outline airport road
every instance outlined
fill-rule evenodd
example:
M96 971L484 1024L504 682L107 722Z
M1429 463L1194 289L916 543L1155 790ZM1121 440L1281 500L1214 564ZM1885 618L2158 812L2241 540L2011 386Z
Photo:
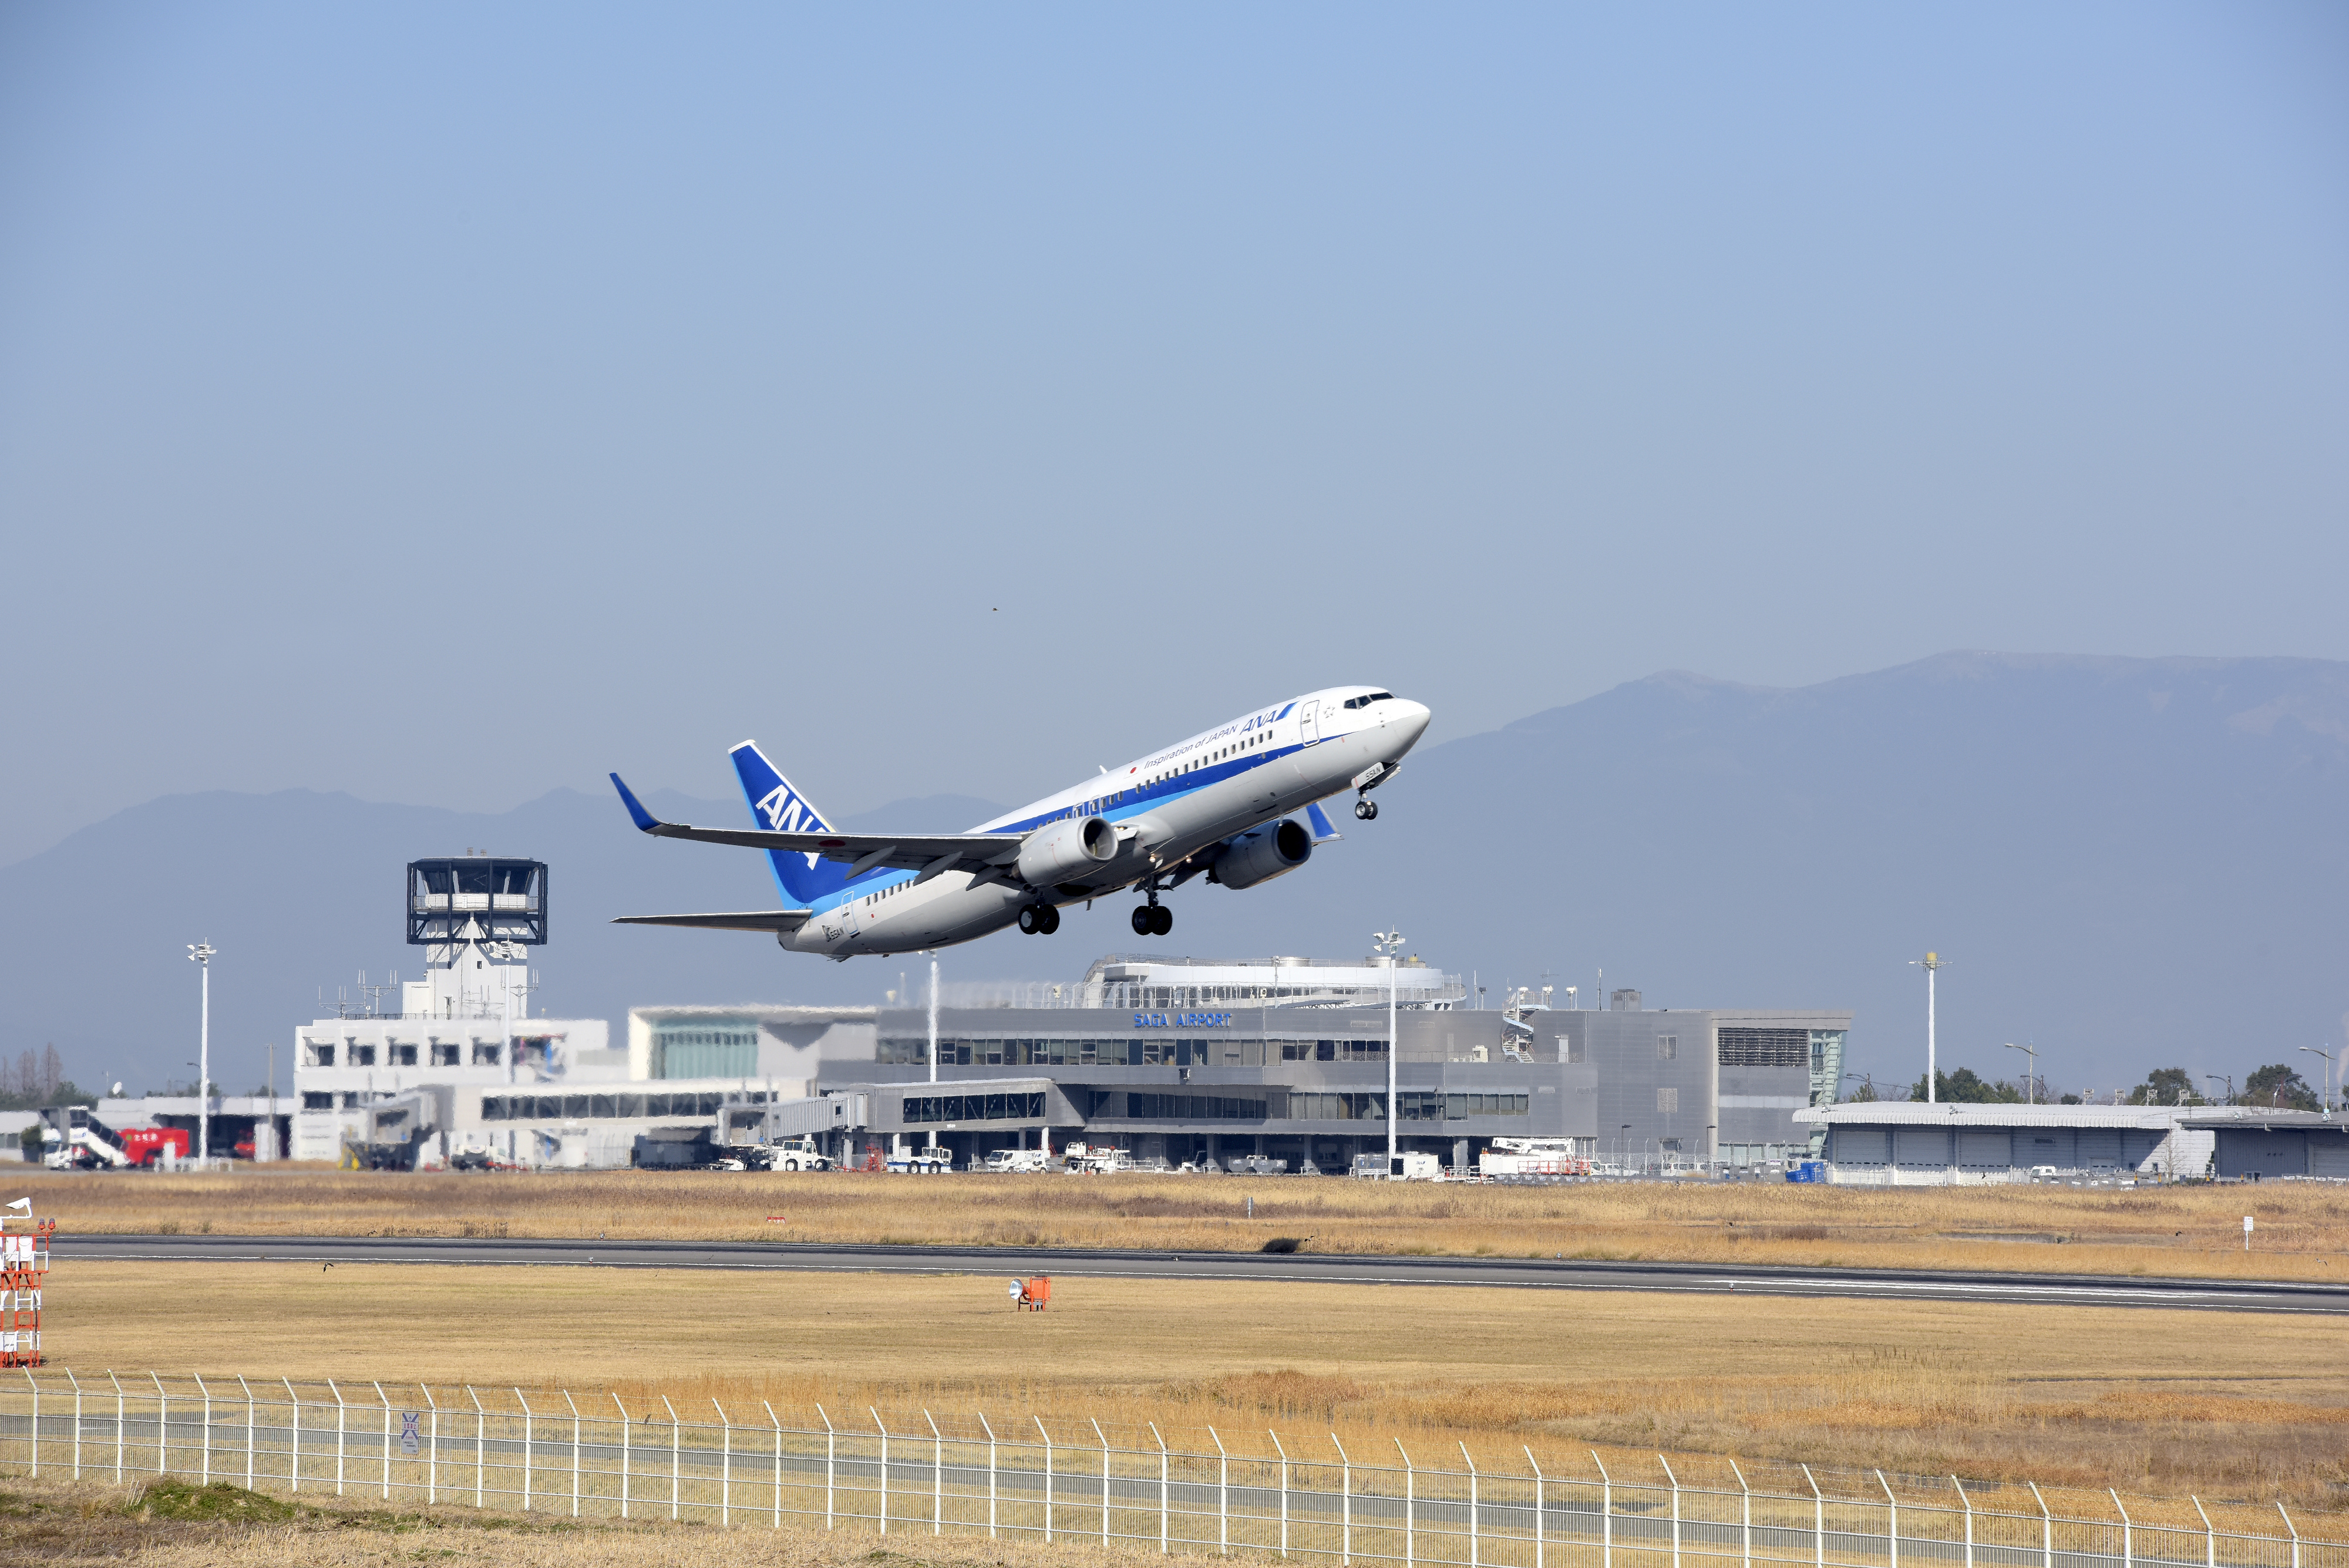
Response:
M690 1269L1247 1281L1618 1291L2349 1314L2349 1284L2072 1275L1532 1260L1054 1249L1003 1249L657 1241L96 1234L58 1235L52 1245L58 1262L255 1262Z

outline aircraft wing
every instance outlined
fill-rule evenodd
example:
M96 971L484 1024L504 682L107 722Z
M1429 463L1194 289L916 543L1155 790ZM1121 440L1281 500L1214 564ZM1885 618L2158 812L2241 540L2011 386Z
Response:
M664 822L651 815L615 773L612 778L636 827L648 835L790 853L801 853L850 864L855 875L878 867L916 870L931 875L952 869L978 871L1007 867L1017 858L1023 836L1016 834L930 836L775 832L764 830L706 828Z
M812 915L808 909L723 913L616 917L612 923L674 926L698 929L740 930L788 934L800 929Z

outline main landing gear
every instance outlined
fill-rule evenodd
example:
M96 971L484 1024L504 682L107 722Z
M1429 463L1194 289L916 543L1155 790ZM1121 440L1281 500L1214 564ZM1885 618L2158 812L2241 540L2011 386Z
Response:
M1154 889L1149 891L1149 903L1136 907L1132 910L1131 923L1134 934L1143 936L1164 936L1170 933L1174 923L1171 909L1157 903L1156 893Z
M1023 907L1019 913L1018 923L1019 930L1024 934L1050 935L1058 929L1061 920L1058 909L1052 906L1040 903Z
M1376 819L1379 808L1376 802L1365 795L1358 799L1353 809L1355 816L1359 819L1366 821Z

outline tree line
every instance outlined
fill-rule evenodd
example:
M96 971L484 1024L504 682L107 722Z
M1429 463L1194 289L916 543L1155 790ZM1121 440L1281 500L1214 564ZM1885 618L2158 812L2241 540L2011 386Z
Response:
M2280 1063L2260 1066L2248 1075L2238 1090L2230 1075L2204 1075L2206 1083L2223 1083L2225 1087L2209 1095L2196 1089L2196 1075L2178 1066L2154 1069L2133 1089L2105 1095L2069 1093L2050 1096L2044 1077L2027 1086L2013 1080L1989 1080L1965 1066L1934 1074L1934 1100L1943 1103L1978 1103L2106 1104L2158 1106L2235 1106L2313 1112L2327 1109L2323 1096L2288 1064ZM1899 1098L1920 1102L1929 1099L1922 1074ZM1862 1103L1892 1096L1881 1095L1869 1080L1851 1099Z

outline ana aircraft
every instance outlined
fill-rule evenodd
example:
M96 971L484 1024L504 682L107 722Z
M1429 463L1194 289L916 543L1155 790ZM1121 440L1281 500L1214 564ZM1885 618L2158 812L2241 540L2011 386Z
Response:
M646 834L766 850L786 908L772 911L620 917L619 923L772 932L784 949L835 958L916 951L970 940L1015 924L1025 933L1049 935L1060 926L1060 907L1133 889L1144 896L1131 916L1136 935L1167 935L1174 917L1160 897L1198 876L1236 889L1252 887L1305 865L1316 844L1337 837L1318 803L1351 789L1360 820L1378 815L1371 792L1390 781L1431 720L1427 707L1371 687L1340 687L1271 704L957 836L840 835L748 740L730 753L756 826L751 831L696 827L656 819L615 773L611 777L636 826ZM1288 814L1303 810L1310 828Z

